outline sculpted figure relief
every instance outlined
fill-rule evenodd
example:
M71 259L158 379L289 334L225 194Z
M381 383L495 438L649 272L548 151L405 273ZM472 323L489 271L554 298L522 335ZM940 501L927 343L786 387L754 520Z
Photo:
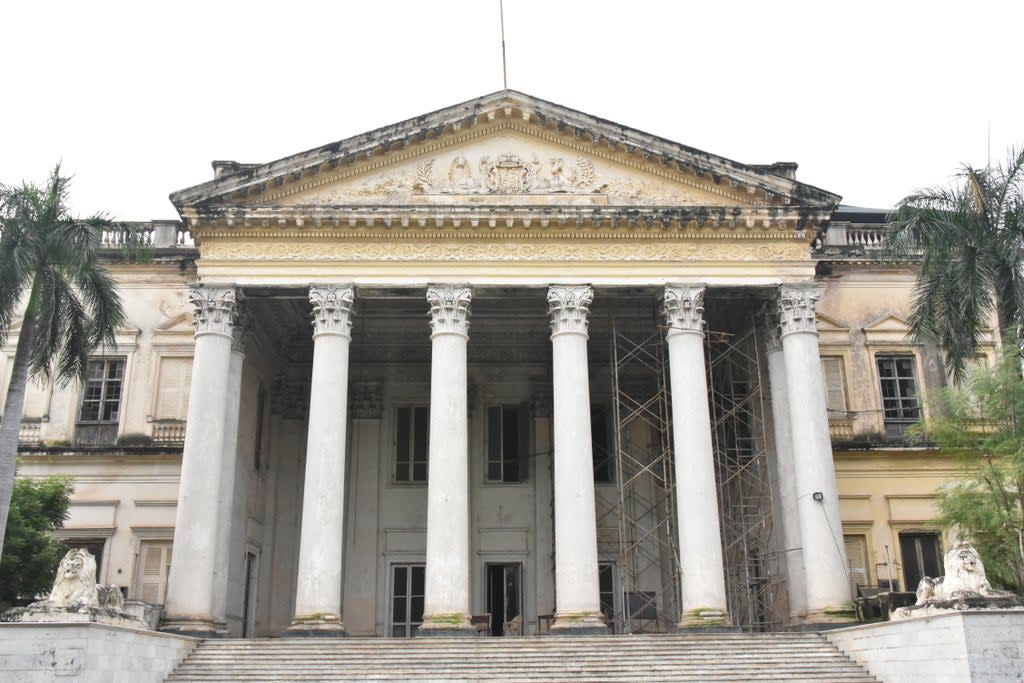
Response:
M988 597L1012 597L1012 593L992 589L986 577L985 569L978 553L973 546L965 542L960 542L953 545L946 553L944 559L945 576L938 578L923 577L917 588L917 606L967 598Z
M430 159L420 164L410 186L413 193L428 194L530 194L573 193L586 194L604 192L609 186L608 182L600 178L592 163L583 157L578 157L570 163L562 158L551 158L546 165L535 155L525 160L517 153L504 153L493 157L486 155L480 157L475 175L470 160L460 153L450 162L446 176L435 178L433 170L435 159ZM379 194L384 191L395 191L395 176L390 182L381 181L363 189L363 194ZM627 193L639 195L640 189L630 187Z

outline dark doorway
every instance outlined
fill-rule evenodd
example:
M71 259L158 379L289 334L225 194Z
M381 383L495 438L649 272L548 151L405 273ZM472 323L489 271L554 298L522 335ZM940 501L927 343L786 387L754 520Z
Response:
M251 637L255 630L255 611L258 565L258 557L255 552L246 551L242 616L242 637Z
M487 588L487 611L491 615L490 632L492 636L500 636L505 635L505 626L521 615L521 563L511 563L507 564L486 564ZM517 634L523 634L521 618L518 624Z
M943 576L944 572L940 538L938 532L904 532L899 534L900 545L906 590L915 590L923 577L927 576L933 578Z
M425 564L400 564L392 566L392 600L391 637L413 637L422 621L424 608Z

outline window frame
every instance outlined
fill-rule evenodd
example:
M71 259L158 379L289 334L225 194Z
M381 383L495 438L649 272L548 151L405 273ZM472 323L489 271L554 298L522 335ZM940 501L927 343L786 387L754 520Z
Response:
M394 456L392 460L390 482L395 485L402 486L426 486L429 478L429 443L430 429L429 406L422 403L408 403L394 406L392 414L393 418L393 442ZM423 440L423 456L421 460L416 459L416 435L417 415L422 410ZM401 434L402 424L401 411L409 411L409 434L407 438L407 457L402 457L401 446L403 439ZM402 465L408 466L408 476L404 478L399 478L399 470ZM422 464L422 478L416 478L416 468L417 464Z
M921 399L921 374L917 354L913 352L892 350L894 351L876 352L873 357L882 422L884 426L903 425L915 424L925 418L924 403ZM885 382L896 382L895 386L900 395L893 399L901 403L912 397L904 397L899 390L899 381L907 379L912 380L914 389L913 399L915 403L916 417L910 418L904 416L896 417L887 416ZM908 377L897 374L890 377L883 377L881 363L886 362L894 362L898 360L909 360L912 374ZM900 405L899 412L903 413L906 409Z
M90 386L95 380L89 376L83 383L79 402L77 423L84 425L119 425L122 417L127 379L128 362L126 356L102 356L100 357L89 358L87 368L95 363L103 363L103 375L99 380L101 384L101 398L95 401L87 397ZM112 402L107 396L107 384L111 381L117 381L119 385L116 410L116 417L112 419L85 419L84 413L87 402L97 402L99 406L97 414L102 415L107 404ZM107 377L108 367L112 363L121 363L120 376L115 378Z
M525 403L489 403L484 410L483 482L487 485L523 485L529 480L528 461L530 434L530 412ZM516 411L516 428L514 432L516 444L516 452L513 457L507 457L505 452L507 444L506 429L506 411ZM492 448L494 444L491 422L493 410L500 410L501 420L498 430L498 448L500 448L500 459L493 458ZM501 478L492 478L491 473L491 464L495 464L500 468ZM506 478L506 469L514 473L515 478Z

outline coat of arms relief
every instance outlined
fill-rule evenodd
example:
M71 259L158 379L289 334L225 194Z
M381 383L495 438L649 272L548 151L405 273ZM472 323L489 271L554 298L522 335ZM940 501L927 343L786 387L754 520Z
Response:
M582 156L571 158L557 156L542 158L539 154L523 155L512 151L498 154L483 154L472 160L461 152L450 158L432 158L419 163L415 170L403 170L374 178L355 188L343 190L348 197L393 203L416 202L418 197L427 202L448 195L502 195L501 201L515 201L514 196L547 195L556 204L558 196L573 195L579 200L589 196L595 202L631 205L701 205L726 203L719 198L677 190L666 183L640 177L612 177L602 174L589 159Z

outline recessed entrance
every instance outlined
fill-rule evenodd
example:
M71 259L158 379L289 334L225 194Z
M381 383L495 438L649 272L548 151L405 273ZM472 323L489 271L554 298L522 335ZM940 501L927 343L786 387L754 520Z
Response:
M490 632L492 636L513 635L521 635L523 631L522 619L515 619L522 614L521 600L522 596L521 583L522 563L507 563L495 564L487 563L486 567L487 603L487 611L491 615Z

